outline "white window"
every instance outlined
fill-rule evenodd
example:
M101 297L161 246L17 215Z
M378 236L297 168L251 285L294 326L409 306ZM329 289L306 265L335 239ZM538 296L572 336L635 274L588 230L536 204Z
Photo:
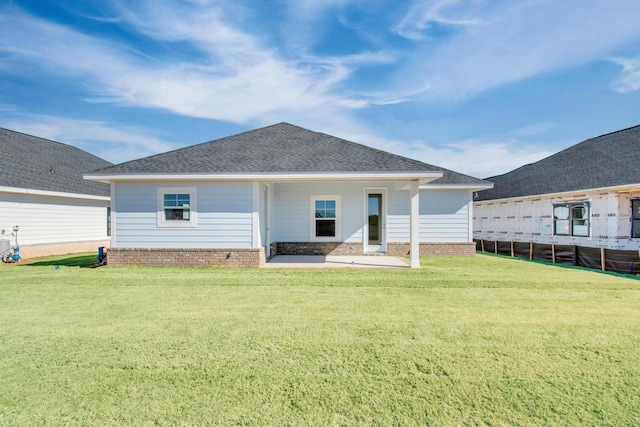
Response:
M589 237L589 210L590 206L589 202L582 202L578 203L553 204L554 220L554 235L560 235Z
M196 197L196 188L167 188L158 188L158 200L157 223L157 227L197 227Z
M311 241L340 241L340 200L339 196L311 196L311 218L310 231Z

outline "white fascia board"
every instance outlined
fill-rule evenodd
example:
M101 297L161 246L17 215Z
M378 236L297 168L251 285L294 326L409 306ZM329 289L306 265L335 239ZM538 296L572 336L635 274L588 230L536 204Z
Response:
M442 171L432 172L409 172L387 173L366 172L352 173L264 173L242 174L146 174L85 174L84 179L104 182L121 181L269 181L273 182L284 181L366 181L370 180L379 181L396 181L419 180L421 184L433 181L442 177Z
M485 190L493 188L493 182L488 184L433 184L421 185L419 190L463 190L478 191Z
M60 192L41 190L21 188L9 187L0 186L0 192L31 195L44 196L59 197L90 200L110 201L110 197L104 196L99 196L93 195L72 193Z
M619 186L604 187L589 189L575 190L563 192L532 195L515 197L491 199L478 201L474 201L474 203L493 203L499 201L512 201L533 199L542 198L553 198L574 195L578 195L584 193L606 192L613 191L625 192L628 191L640 191L640 183L638 184L631 184Z

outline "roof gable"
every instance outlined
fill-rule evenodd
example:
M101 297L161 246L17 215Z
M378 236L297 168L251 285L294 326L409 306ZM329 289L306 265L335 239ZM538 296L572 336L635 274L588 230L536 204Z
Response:
M473 184L486 183L481 180L414 160L322 133L311 131L285 122L274 125L152 156L101 169L95 172L107 174L248 174L301 173L408 173L443 172L443 176L435 183L458 184Z
M476 201L561 193L565 192L640 184L640 125L586 140L537 162L523 166L505 174L488 178L494 185L493 189L479 192Z
M104 183L85 181L82 174L88 172L111 165L111 163L75 147L68 145L6 129L0 128L0 186L26 189L100 196L110 196L110 187Z

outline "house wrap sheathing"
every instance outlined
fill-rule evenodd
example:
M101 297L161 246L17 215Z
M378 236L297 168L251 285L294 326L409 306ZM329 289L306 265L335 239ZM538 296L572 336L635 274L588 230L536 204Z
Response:
M621 191L597 191L507 200L482 201L474 203L474 239L480 240L549 243L564 245L576 245L590 247L603 247L609 249L636 250L639 248L640 238L632 238L632 201L640 199L640 188ZM575 204L584 202L589 207L588 236L559 235L554 233L554 205L567 203Z

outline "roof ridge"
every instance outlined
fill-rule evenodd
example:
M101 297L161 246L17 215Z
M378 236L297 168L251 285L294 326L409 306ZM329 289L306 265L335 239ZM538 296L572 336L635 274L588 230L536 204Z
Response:
M278 125L285 124L291 126L297 127L303 129L298 126L285 122L279 122L279 123L268 125L264 127L256 129L252 129L244 131L234 134L213 139L196 143L166 151L126 161L116 164L117 165L124 165L128 163L135 162L145 159L151 159L157 156L162 156L182 150L186 148L193 148L232 137L236 137L250 133L260 130L269 128L274 127ZM99 168L98 171L99 171L105 168Z
M588 138L581 142L585 142L592 139L595 139L623 132L628 131L635 128L640 128L640 124L632 126L626 128L615 131L614 131L597 136L596 137Z
M369 146L359 142L352 141L339 137L328 134L322 132L314 131L316 133L327 136L354 144L364 148L371 151L389 156L390 155L403 160L411 163L418 166L425 166L432 169L436 171L445 172L449 172L454 174L471 178L476 179L481 181L487 178L482 179L474 177L470 175L455 171L451 169L446 168L428 163L409 157L387 151L377 148Z
M359 142L351 141L346 139L321 132L317 131L313 131L313 132L326 136L340 140L348 143L357 145L364 148L368 150L374 151L381 154L390 155L415 163L422 165L426 165L431 167L435 166L401 155L386 151L373 147L367 145Z
M29 137L38 139L49 142L67 146L77 148L72 145L68 144L58 141L34 135L28 134L24 132L14 130L2 127L0 127L0 130L2 130L17 134L23 135Z

